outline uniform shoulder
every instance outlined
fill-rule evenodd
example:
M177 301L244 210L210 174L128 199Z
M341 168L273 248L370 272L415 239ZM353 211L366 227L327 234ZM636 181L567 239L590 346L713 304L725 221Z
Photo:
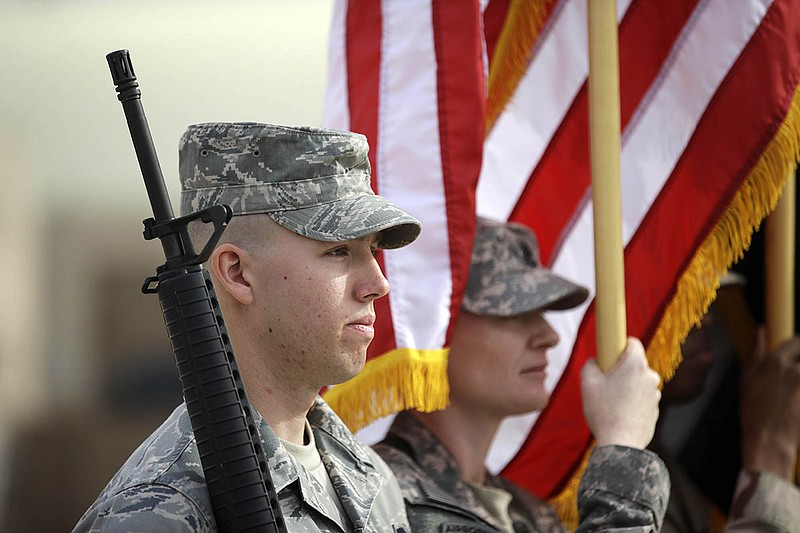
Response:
M109 482L80 521L92 523L99 518L103 521L124 520L127 525L132 519L141 520L155 519L163 520L170 515L173 508L183 512L194 509L187 517L196 515L201 518L190 518L193 527L213 516L200 460L185 405L180 405L133 453ZM81 531L92 531L97 529L88 528Z
M95 504L80 520L73 532L92 532L167 531L194 533L215 531L212 517L206 515L192 498L174 487L154 484L146 484L129 487Z

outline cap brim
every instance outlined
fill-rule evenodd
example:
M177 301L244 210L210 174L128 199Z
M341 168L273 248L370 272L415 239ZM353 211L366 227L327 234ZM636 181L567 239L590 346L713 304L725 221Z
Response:
M548 300L542 306L542 310L564 310L571 309L580 305L586 301L589 295L588 289L568 281L554 274L550 273L552 278L551 283L559 287L550 296Z
M475 314L491 316L514 316L532 311L563 310L574 308L583 303L588 297L589 293L586 288L573 283L545 269L537 268L487 285L476 291L466 291L474 293L471 298L466 296L462 302L462 309Z
M380 233L378 244L380 248L391 249L403 247L414 241L420 234L422 226L419 221L380 196L363 194L359 196L342 199L330 203L298 209L266 213L280 225L294 232L312 239L330 242L341 242L364 237L376 233Z

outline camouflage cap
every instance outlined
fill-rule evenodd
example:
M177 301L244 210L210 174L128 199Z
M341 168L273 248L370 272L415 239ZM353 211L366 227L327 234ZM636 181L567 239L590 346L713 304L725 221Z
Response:
M366 137L355 133L307 127L292 127L248 122L238 123L208 123L191 125L181 138L179 149L179 171L182 189L181 198L181 214L185 215L215 204L228 204L236 215L265 213L284 227L296 233L316 240L338 242L354 239L380 232L378 246L382 248L399 248L415 240L421 230L420 222L385 199L375 194L370 187L370 165L367 157L368 147Z
M537 310L561 310L576 307L588 298L588 290L561 277L541 265L537 240L533 232L523 224L495 222L479 217L477 223L469 276L461 309L478 315L501 316L511 316Z

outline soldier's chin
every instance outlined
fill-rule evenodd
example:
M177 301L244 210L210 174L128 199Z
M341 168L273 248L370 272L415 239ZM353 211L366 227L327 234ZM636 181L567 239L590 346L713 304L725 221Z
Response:
M330 382L331 385L338 385L346 382L358 375L364 368L366 360L366 349L351 354L346 360L346 364L344 364L337 375L333 377L333 381Z

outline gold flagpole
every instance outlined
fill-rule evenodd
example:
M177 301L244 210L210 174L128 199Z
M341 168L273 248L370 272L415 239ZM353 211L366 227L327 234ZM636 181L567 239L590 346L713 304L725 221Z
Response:
M618 30L616 12L616 0L587 0L588 9L589 63L589 114L595 258L597 335L598 365L605 371L614 365L625 347L627 335L624 278L624 263L621 224L620 142L620 108L618 52Z
M770 353L794 334L794 299L795 291L794 276L795 270L794 259L795 253L796 181L795 172L791 171L788 177L781 197L774 211L766 220L765 237L765 318L768 349ZM796 466L796 479L800 479L800 454Z
M765 315L768 349L770 353L794 334L794 324L795 318L794 300L795 288L794 284L795 230L795 194L796 184L794 171L790 172L781 197L773 213L767 218L765 232Z

